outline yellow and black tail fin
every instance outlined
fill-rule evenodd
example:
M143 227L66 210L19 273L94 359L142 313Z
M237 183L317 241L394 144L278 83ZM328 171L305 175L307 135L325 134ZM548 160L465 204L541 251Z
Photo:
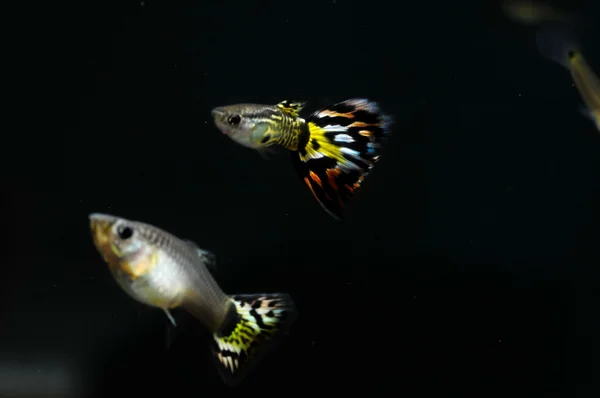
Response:
M390 117L382 113L377 104L366 99L351 99L327 107L314 113L307 118L308 137L304 140L305 144L292 154L295 168L314 196L326 211L336 219L341 220L344 205L354 194L380 157L380 152L384 139L389 133L392 121Z
M289 295L280 293L270 294L235 295L231 297L232 301L227 318L220 329L212 335L214 340L213 351L219 371L225 383L230 386L236 386L263 356L276 346L295 320L297 316L294 304Z

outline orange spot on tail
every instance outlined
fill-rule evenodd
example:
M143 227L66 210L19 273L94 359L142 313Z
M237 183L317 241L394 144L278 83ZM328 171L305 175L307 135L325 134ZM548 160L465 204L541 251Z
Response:
M327 169L326 172L328 179L329 184L337 191L339 189L335 180L341 173L341 170L337 168L333 168L335 169Z
M321 201L316 193L313 188L309 178L305 176L304 180L306 184L309 188L316 199L320 202L322 202ZM323 192L324 196L329 200L331 200L331 199L328 194L324 191ZM318 178L318 176L314 175ZM310 172L313 174L315 173ZM319 181L320 183L320 178Z
M380 125L380 123L367 123L363 122L358 121L354 122L348 127L367 127L374 126L376 127Z
M314 190L310 181L308 177L305 177L304 180L306 184L309 188L315 197L317 197L317 195Z
M351 185L345 184L345 186L349 191L353 193L358 189L360 188L360 185L363 180L363 179L361 176L356 182Z
M325 115L333 117L341 117L348 118L350 119L355 117L353 113L354 112L345 113L341 113L329 110L324 110L320 112L321 115Z
M322 182L318 175L317 175L312 171L310 171L309 174L310 178L314 181L320 186L323 187Z

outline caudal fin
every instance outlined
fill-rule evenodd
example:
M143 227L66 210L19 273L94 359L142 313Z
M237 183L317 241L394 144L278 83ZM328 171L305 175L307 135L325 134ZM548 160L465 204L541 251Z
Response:
M382 113L377 104L366 99L351 99L327 107L314 113L307 118L309 137L305 146L292 154L295 168L322 207L333 217L340 221L345 204L353 195L379 159L384 138L389 134L392 119Z
M214 344L213 351L219 371L225 383L230 386L236 386L263 356L276 346L295 320L297 315L294 304L289 295L280 293L270 294L236 295L231 297L232 301L231 307L226 320L220 330L213 334Z
M580 44L575 34L572 29L563 25L553 24L542 27L538 30L536 36L536 44L538 49L542 55L559 64L566 68L569 68L570 62L573 58L579 55L580 51Z

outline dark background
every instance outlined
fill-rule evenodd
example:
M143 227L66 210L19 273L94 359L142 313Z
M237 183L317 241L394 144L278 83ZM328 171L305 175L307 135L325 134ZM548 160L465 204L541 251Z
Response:
M592 123L577 113L581 100L565 70L538 55L534 45L534 29L508 21L495 1L411 2L331 0L281 1L121 1L51 2L25 10L23 25L13 35L20 56L19 79L10 74L28 104L21 109L19 127L5 132L5 250L0 337L0 396L109 396L203 396L251 392L272 397L300 393L392 393L404 396L500 396L593 397L600 373L599 271L600 203L600 136ZM92 212L104 212L154 224L218 254L217 278L225 292L290 292L300 315L287 340L234 390L225 388L209 356L207 337L179 312L182 325L168 350L165 345L167 319L161 311L142 306L121 292L91 242L87 215ZM268 160L226 138L213 126L209 111L214 106L243 102L272 104L288 98L310 102L305 112L352 97L370 97L396 118L393 134L379 164L348 208L346 221L338 223L324 212L295 174L287 153ZM600 72L597 29L589 23L578 30L589 62ZM569 8L595 20L599 6L583 1L569 3Z

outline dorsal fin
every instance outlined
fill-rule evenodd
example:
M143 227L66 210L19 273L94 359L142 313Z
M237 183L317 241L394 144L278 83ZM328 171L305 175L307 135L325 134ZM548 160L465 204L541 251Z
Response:
M299 112L304 108L305 104L305 102L293 101L287 100L285 100L277 104L277 107L281 109L284 112L290 115L290 116L297 117L299 116Z
M187 244L191 246L196 251L198 255L203 261L206 266L214 271L216 268L216 255L209 251L202 249L194 242L190 240L184 240Z

